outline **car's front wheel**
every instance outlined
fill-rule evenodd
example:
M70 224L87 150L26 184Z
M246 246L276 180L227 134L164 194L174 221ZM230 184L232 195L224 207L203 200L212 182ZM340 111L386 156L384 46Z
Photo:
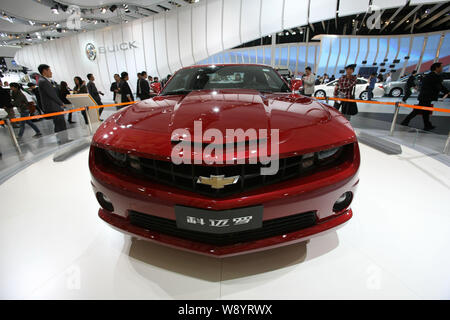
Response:
M315 92L315 97L326 97L326 92L323 90L319 90Z
M360 93L359 98L361 100L368 100L368 91L364 91Z
M401 88L394 88L390 91L390 95L393 97L400 97L402 94L403 93Z

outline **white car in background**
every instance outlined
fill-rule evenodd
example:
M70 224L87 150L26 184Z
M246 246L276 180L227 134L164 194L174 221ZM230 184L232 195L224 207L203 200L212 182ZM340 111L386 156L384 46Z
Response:
M338 79L330 82L326 84L319 85L315 85L315 90L314 97L334 97L334 91L336 84L337 86ZM368 99L368 94L367 87L369 83L367 79L363 78L358 78L355 90L355 99L366 100ZM376 83L373 92L373 98L383 97L385 92L382 83Z

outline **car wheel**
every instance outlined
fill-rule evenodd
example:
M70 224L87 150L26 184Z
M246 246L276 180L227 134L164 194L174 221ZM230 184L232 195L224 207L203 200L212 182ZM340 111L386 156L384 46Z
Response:
M315 92L315 97L326 97L326 92L323 90L319 90Z
M402 89L400 88L395 88L390 91L390 95L394 97L400 97L402 94Z
M360 100L368 100L368 91L363 91L359 96Z

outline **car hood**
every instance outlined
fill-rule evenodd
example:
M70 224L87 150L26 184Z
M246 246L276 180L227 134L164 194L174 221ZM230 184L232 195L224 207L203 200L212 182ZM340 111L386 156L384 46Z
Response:
M288 94L263 94L257 90L202 90L192 92L186 95L160 96L137 103L115 114L102 124L94 136L94 143L122 150L130 150L137 153L150 154L169 157L174 140L188 140L199 142L194 136L194 122L199 121L203 133L209 129L214 129L222 134L225 140L227 135L227 129L255 129L258 133L262 129L266 129L270 133L271 128L279 131L279 153L307 152L313 149L342 144L356 139L353 130L346 120L337 111L314 99L300 95ZM190 134L183 137L174 130L183 129ZM202 143L208 143L212 140L205 139Z

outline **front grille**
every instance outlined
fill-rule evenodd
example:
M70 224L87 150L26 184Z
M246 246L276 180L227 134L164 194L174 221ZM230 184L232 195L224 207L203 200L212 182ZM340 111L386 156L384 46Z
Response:
M303 229L310 227L316 224L317 219L315 212L308 212L270 220L263 221L263 226L258 229L244 231L226 234L215 234L186 230L177 228L176 221L133 211L129 211L129 219L132 225L163 234L196 242L218 246L224 246L248 242L278 236Z
M212 197L224 197L251 190L264 186L315 173L315 172L336 166L351 158L353 151L353 143L343 147L340 152L333 157L325 161L319 160L316 152L312 158L313 164L306 169L301 166L305 155L302 155L280 159L278 172L274 175L261 175L260 172L264 165L260 164L240 164L216 166L207 165L185 164L176 165L171 162L140 157L131 158L127 156L125 162L118 163L106 153L104 149L96 148L96 157L104 159L103 164L107 166L114 166L114 170L133 175L140 179L144 178L152 181ZM221 189L215 189L208 185L201 184L197 183L199 177L210 177L211 175L228 177L239 176L239 180L234 184L228 185Z

